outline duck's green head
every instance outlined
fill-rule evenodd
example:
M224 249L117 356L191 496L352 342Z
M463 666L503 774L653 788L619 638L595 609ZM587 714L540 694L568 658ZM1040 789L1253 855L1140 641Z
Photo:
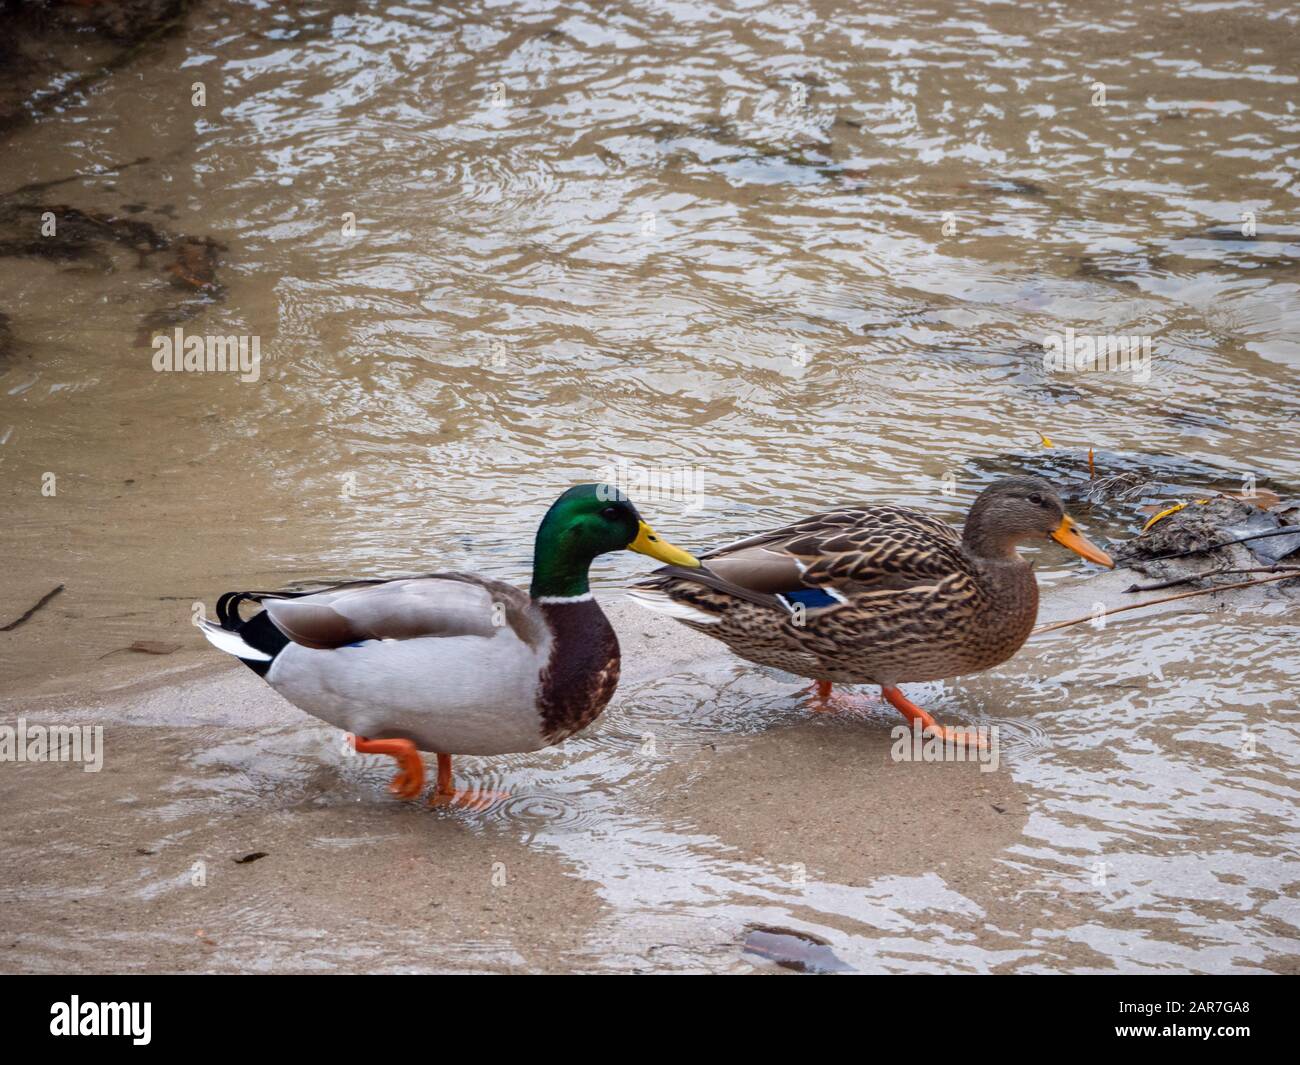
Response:
M583 484L569 489L551 505L537 532L531 593L535 597L569 597L585 595L589 590L588 571L591 562L597 555L624 549L632 550L668 564L695 567L700 564L692 555L660 539L642 518L633 504L615 488L600 484Z

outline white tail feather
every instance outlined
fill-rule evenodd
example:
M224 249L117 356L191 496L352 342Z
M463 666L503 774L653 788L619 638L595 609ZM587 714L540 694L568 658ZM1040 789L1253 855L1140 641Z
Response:
M661 591L637 588L627 590L626 594L637 605L682 621L688 621L698 624L716 624L722 619L718 616L710 614L692 606L676 601Z
M204 618L199 621L198 626L209 642L223 652L247 661L271 661L272 656L247 644L237 633L223 628L215 623Z

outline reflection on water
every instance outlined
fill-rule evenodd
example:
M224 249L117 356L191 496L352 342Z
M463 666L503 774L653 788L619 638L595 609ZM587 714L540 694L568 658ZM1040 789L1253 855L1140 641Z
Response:
M171 236L219 240L218 294L184 311L186 331L261 337L262 375L154 374L140 328L183 302L165 262L109 240L75 263L0 255L0 305L13 338L0 357L0 463L7 500L2 623L63 582L60 600L0 643L7 688L93 668L99 656L140 639L186 639L191 603L232 587L470 566L523 580L536 517L564 486L626 462L691 472L703 500L656 499L643 507L672 541L698 547L845 498L892 499L955 519L988 476L1032 461L1040 429L1071 448L1179 459L1178 474L1294 487L1300 422L1294 15L1262 1L1148 11L1110 2L1079 12L947 1L903 16L886 4L496 5L412 3L378 13L347 2L247 6L217 1L75 105L9 137L1 191L142 159L120 170L5 201L132 216ZM893 722L808 724L793 681L734 663L631 679L595 732L546 755L457 764L465 782L513 792L487 812L442 814L558 852L611 908L592 944L593 964L710 967L736 960L747 927L803 929L854 969L1275 969L1296 953L1295 622L1280 606L1270 618L1217 609L1045 638L996 674L925 691L938 716L1004 724L1004 772L1025 826L975 878L930 864L831 876L832 854L796 890L769 850L697 809L666 810L673 789L725 788L731 758L795 749L821 803L879 785L870 773L829 769L814 744ZM226 766L218 794L181 786L167 801L178 819L214 801L260 803L333 758L312 725L247 742L214 736L190 771ZM1042 339L1065 330L1152 338L1152 377L1044 371ZM346 766L332 786L382 790L387 766ZM610 590L640 567L634 558L601 559L598 588ZM1043 582L1068 584L1078 564L1040 551ZM1113 538L1132 534L1146 515L1098 514ZM190 105L193 82L207 84L207 107Z

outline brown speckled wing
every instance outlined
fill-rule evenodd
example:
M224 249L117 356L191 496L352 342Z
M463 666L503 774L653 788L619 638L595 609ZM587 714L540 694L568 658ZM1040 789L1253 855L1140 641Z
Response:
M711 570L742 586L771 592L808 587L832 587L847 594L875 589L899 589L933 582L960 572L975 576L954 529L942 521L903 508L883 505L838 509L755 536L701 557Z

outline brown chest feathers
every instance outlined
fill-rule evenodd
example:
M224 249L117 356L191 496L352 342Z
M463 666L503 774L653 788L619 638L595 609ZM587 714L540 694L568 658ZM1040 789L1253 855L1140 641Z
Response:
M620 673L620 651L616 635L594 598L578 602L538 604L553 634L553 641L549 659L541 674L538 708L541 715L543 736L548 744L555 744L587 726L598 717L616 690Z

